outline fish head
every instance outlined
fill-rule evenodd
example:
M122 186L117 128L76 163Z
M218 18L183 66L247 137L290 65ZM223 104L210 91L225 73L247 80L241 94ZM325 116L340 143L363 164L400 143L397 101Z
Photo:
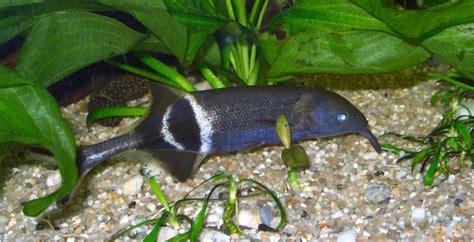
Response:
M372 133L369 128L368 122L365 116L351 103L343 97L333 92L325 91L323 95L318 95L311 99L310 106L311 107L305 110L310 110L310 114L313 124L310 125L313 133L318 137L328 137L351 133L357 133L362 135L368 139L375 150L379 153L381 152L381 147L377 139Z

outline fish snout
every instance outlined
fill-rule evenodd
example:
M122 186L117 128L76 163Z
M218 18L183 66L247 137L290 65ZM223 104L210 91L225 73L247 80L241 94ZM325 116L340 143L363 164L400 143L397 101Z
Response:
M376 151L377 153L381 153L382 151L381 145L379 143L377 139L370 130L371 129L366 128L359 132L359 134L360 134L367 138L370 142L373 147Z

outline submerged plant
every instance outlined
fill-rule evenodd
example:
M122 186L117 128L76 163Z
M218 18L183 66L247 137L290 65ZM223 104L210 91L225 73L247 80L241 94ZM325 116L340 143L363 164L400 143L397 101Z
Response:
M224 204L223 223L227 230L232 234L242 235L242 233L236 221L238 217L238 206L240 200L256 196L265 194L269 195L276 205L279 210L280 216L280 222L274 230L277 231L283 229L286 223L286 213L283 206L275 192L255 180L246 178L239 181L235 180L233 176L225 174L217 174L193 189L190 193L208 182L212 183L213 186L204 198L194 198L188 197L189 193L182 199L170 204L164 194L161 190L154 177L150 177L149 184L155 195L163 206L162 210L157 217L147 220L139 224L130 227L113 235L111 240L115 240L138 227L150 224L155 224L152 230L146 237L144 241L150 242L158 240L159 230L164 226L171 226L175 229L187 228L186 232L178 234L168 241L185 241L183 240L198 241L199 236L205 225L205 219L208 207L211 202L218 202L225 200ZM194 220L186 215L179 213L179 210L185 206L199 206L200 203L201 208L198 214ZM222 199L213 196L216 191L220 191L227 194L226 198ZM248 192L246 195L240 195L244 190Z
M291 131L287 119L282 113L276 120L276 129L278 136L285 148L282 153L282 159L285 165L289 168L288 175L288 181L291 186L295 188L299 188L300 184L298 176L298 171L303 170L309 168L310 165L308 157L303 147L299 145L293 145L291 142Z
M195 0L191 1L157 0L128 1L124 0L80 0L62 1L24 0L24 1L0 1L0 46L17 37L25 38L13 67L0 66L0 152L5 152L6 144L13 142L43 146L49 150L57 160L62 179L60 189L46 197L27 202L23 213L29 216L38 216L52 203L66 196L77 185L78 171L75 162L76 148L72 131L60 114L57 103L47 92L47 87L91 64L104 61L126 70L186 91L193 91L196 87L179 72L154 57L155 53L171 55L178 61L180 68L195 68L215 88L234 85L274 84L303 73L378 73L405 69L424 62L434 54L470 78L474 77L473 56L468 54L472 52L473 44L471 30L474 23L474 1L439 1L420 10L399 10L394 7L394 1L342 0L329 1L325 0ZM144 68L120 62L114 57L130 54L145 64ZM128 21L110 15L111 12L126 16Z
M463 101L471 100L474 95L474 86L470 84L466 84L456 80L460 76L455 73L450 73L446 75L432 74L431 76L439 79L449 84L445 89L435 92L431 99L431 104L435 105L437 103L448 104L449 108L444 112L443 117L439 124L428 135L417 137L396 135L408 141L415 142L424 146L419 150L413 151L388 144L382 145L385 150L398 154L404 154L396 161L399 162L411 159L411 171L414 172L419 166L419 172L424 173L423 182L425 186L431 186L434 180L442 174L446 176L457 173L449 167L451 163L456 162L461 169L466 167L466 160L471 160L471 169L474 169L473 137L474 123L474 110L464 105ZM462 109L466 109L466 114L456 115Z

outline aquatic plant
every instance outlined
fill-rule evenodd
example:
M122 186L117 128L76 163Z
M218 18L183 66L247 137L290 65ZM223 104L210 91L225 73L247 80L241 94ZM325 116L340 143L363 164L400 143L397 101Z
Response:
M189 229L185 232L177 235L170 239L170 241L183 241L188 240L193 241L197 241L199 236L203 229L208 206L212 202L224 202L223 224L231 234L241 234L240 228L235 221L238 217L238 205L240 200L260 195L269 195L276 205L279 211L280 221L274 231L282 230L286 223L286 213L283 206L275 192L258 182L252 179L247 179L237 180L231 175L221 173L213 176L196 187L183 198L170 205L165 195L161 190L154 177L149 177L149 183L151 188L163 207L161 211L152 218L123 230L113 235L111 240L115 240L138 227L153 224L154 226L150 233L146 237L143 241L157 241L159 232L162 227L167 225L172 227L177 230L184 228ZM194 220L186 215L179 213L179 209L185 206L193 206L198 207L201 203L201 208L198 214ZM195 198L189 197L189 194L209 182L212 184L212 187L204 198ZM216 191L220 191L227 198L216 198L213 196ZM245 195L240 195L244 189L248 193Z
M458 73L450 73L446 75L432 74L431 76L439 79L448 84L432 95L431 102L434 105L438 103L449 105L449 108L444 112L443 117L439 124L429 134L422 136L404 136L394 133L390 133L408 141L414 142L420 144L422 148L414 151L388 144L383 145L384 150L403 155L397 161L411 160L411 171L414 172L419 168L419 172L424 173L423 182L425 186L431 186L434 180L441 175L447 177L451 174L455 174L459 171L454 171L450 168L450 164L457 162L458 168L466 168L466 160L471 160L471 169L474 169L473 137L474 123L474 110L470 107L463 105L463 102L470 100L474 97L474 85L463 83L455 79L460 77ZM465 114L460 115L456 115L461 109L465 109Z
M59 190L48 196L25 203L24 214L37 217L51 203L65 196L73 189L77 180L77 169L75 165L75 143L70 129L59 113L58 106L45 88L84 67L99 61L105 61L154 80L189 91L195 90L193 85L177 71L153 57L152 53L161 53L174 56L182 68L194 68L200 71L205 79L215 88L236 84L240 85L271 84L280 82L302 73L374 73L400 70L422 63L433 54L472 79L474 72L472 50L474 43L471 31L474 20L474 2L465 0L438 2L422 10L408 11L396 9L392 1L346 0L327 1L323 0L277 1L276 6L269 0L242 1L238 0L190 0L186 1L158 0L129 1L123 0L77 0L61 1L26 0L22 1L1 1L0 6L0 45L18 36L27 37L20 50L14 69L0 66L0 151L5 152L7 145L12 142L41 145L51 151L58 162L62 178L62 184ZM129 65L112 58L130 53L144 63L147 69ZM119 12L131 17L138 24L130 26L106 14L111 12Z

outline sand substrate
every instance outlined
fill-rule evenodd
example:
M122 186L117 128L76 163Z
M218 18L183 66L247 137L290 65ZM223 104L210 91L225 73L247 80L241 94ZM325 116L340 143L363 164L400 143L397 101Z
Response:
M331 240L350 241L383 240L474 241L474 182L472 169L462 169L459 174L436 180L433 187L424 188L420 174L410 172L410 162L395 164L398 155L385 152L376 154L366 139L359 135L346 135L338 137L301 142L311 160L311 168L300 174L301 189L290 188L287 182L287 170L280 158L282 148L277 145L234 154L209 157L189 181L182 183L176 182L152 161L143 162L118 160L106 162L88 175L66 209L59 214L47 213L39 219L23 216L21 203L51 193L59 186L61 178L53 166L38 162L13 168L0 199L0 241L43 241L67 239L66 241L107 239L116 232L158 212L162 207L151 191L147 176L154 175L171 202L180 199L195 186L216 173L224 171L239 178L253 178L275 190L286 208L288 225L280 232L259 231L259 224L275 225L279 218L274 205L268 197L262 196L241 200L239 208L239 223L244 234L239 239L271 241L322 241ZM339 91L365 114L376 137L391 130L403 134L422 135L430 131L441 118L443 107L432 107L429 103L430 95L438 88L436 82L425 82L411 88L369 91ZM97 125L87 128L85 124L87 99L62 109L64 116L70 123L77 135L78 144L90 144L107 139L127 129L134 119L123 120L121 127L107 128ZM223 202L216 202L211 205L207 218L207 227L201 235L202 240L226 241L231 238L222 227ZM124 240L142 240L151 226L120 237ZM384 137L379 139L381 143L402 144L412 148L416 147L393 137ZM161 232L161 239L168 238L177 232L167 227ZM191 216L197 213L196 207L188 207L180 211ZM194 194L195 198L203 196L206 189Z

